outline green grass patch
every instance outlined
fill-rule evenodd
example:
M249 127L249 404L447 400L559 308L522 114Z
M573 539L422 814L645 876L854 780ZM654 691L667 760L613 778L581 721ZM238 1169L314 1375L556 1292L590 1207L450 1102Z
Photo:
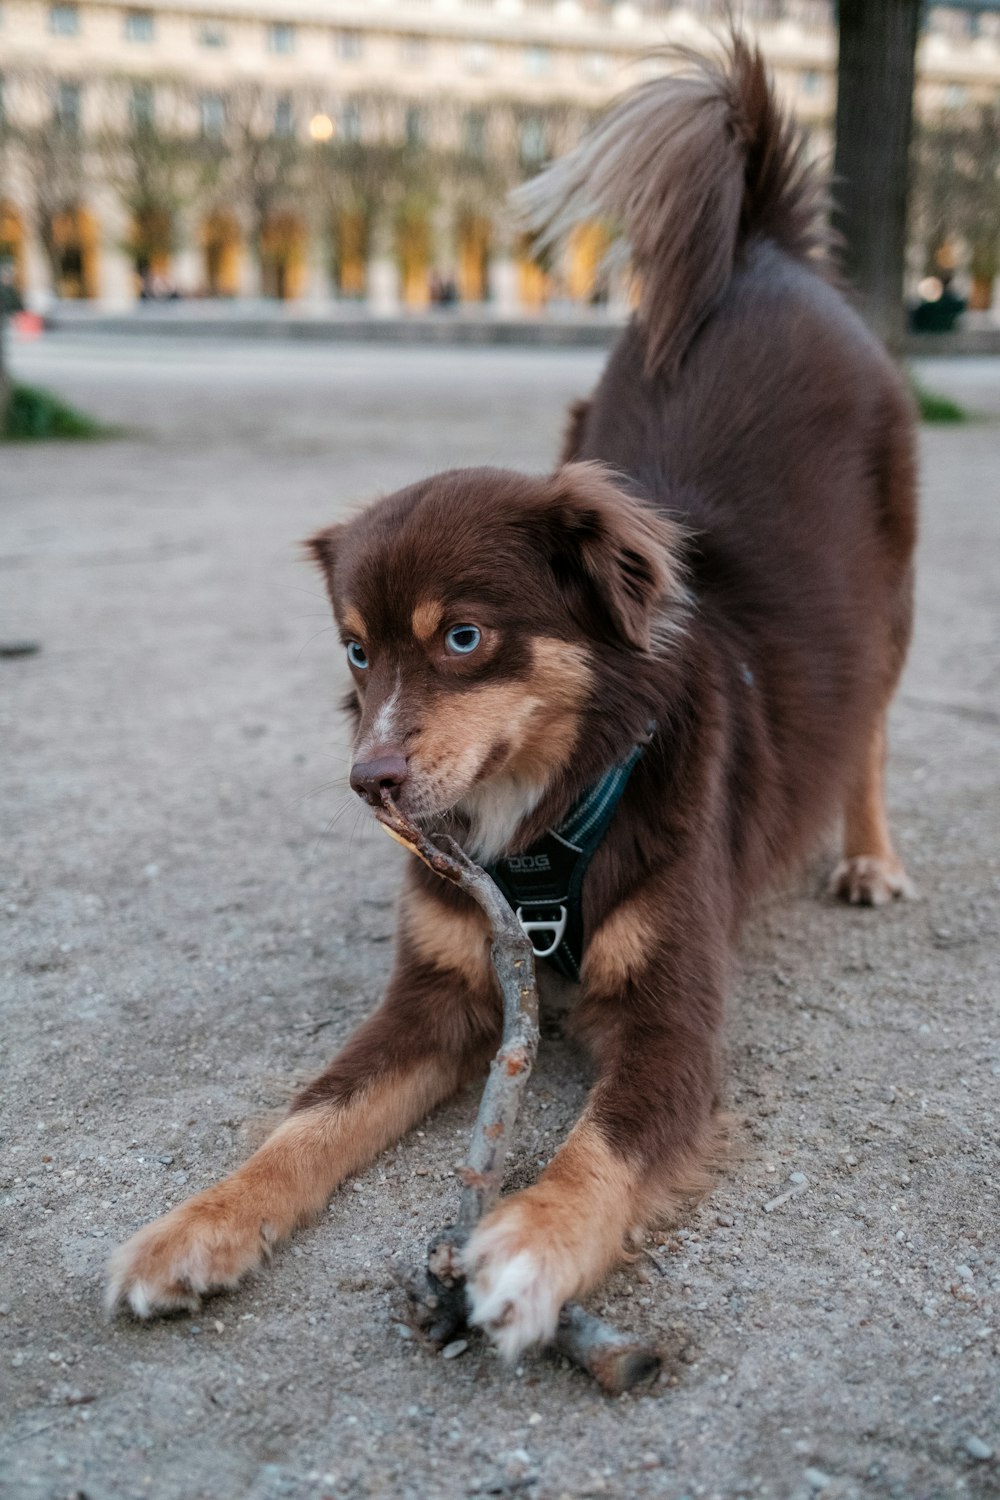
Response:
M45 389L14 383L11 389L7 411L0 434L0 438L11 441L90 439L114 435L112 429L63 402Z
M967 411L960 405L949 398L928 390L917 381L913 381L912 385L914 396L918 406L921 420L926 423L945 424L965 423L969 418Z

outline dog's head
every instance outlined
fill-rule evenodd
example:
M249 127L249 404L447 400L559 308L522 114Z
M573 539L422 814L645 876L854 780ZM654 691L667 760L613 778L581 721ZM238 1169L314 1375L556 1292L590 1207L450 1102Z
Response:
M483 859L500 851L575 756L585 718L601 698L602 679L615 670L619 677L654 650L655 629L674 586L675 529L645 504L624 494L597 464L571 464L546 479L498 469L449 470L379 501L353 521L319 532L306 544L325 575L354 683L349 705L357 717L351 785L374 806L385 790L417 821L454 812L470 824L470 847Z

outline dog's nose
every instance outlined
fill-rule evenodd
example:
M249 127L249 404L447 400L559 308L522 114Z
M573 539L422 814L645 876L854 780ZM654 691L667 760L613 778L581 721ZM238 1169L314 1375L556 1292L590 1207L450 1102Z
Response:
M387 792L394 798L408 779L408 767L406 759L400 752L379 754L368 760L355 763L352 767L350 775L350 786L363 798L373 806L381 805L382 793Z

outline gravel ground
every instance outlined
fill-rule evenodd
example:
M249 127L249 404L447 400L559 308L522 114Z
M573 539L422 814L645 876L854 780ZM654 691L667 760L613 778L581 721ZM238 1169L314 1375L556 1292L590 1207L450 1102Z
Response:
M448 1219L476 1095L465 1094L338 1194L318 1228L301 1234L265 1275L192 1317L145 1326L101 1320L102 1267L110 1248L145 1221L236 1164L298 1080L315 1072L374 1001L388 969L400 852L366 823L346 790L344 742L335 707L341 669L320 587L295 554L296 540L355 501L449 463L496 461L541 468L553 454L565 400L587 389L601 363L598 354L155 344L67 334L14 352L18 370L129 430L111 443L3 449L0 638L38 637L41 654L0 661L3 762L3 1282L0 1288L0 1494L22 1500L244 1500L448 1496L905 1497L1000 1495L1000 1379L998 917L1000 902L1000 603L997 586L1000 360L929 366L925 378L990 415L967 427L924 432L925 513L917 643L894 715L890 791L898 839L922 899L884 913L839 909L820 898L821 861L794 891L766 902L749 929L728 1028L735 1157L716 1190L680 1230L658 1237L593 1300L623 1325L661 1338L670 1369L657 1389L608 1402L578 1373L540 1355L507 1372L478 1341L447 1363L405 1339L394 1316L388 1256L418 1257L429 1232ZM568 1128L585 1089L581 1061L550 1021L526 1108L512 1181L532 1174Z

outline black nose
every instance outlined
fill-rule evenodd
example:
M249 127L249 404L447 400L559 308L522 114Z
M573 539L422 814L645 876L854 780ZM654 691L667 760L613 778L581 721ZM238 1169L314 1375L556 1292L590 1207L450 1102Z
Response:
M408 778L408 768L406 758L398 752L379 754L369 760L358 762L352 766L350 777L351 787L372 806L381 806L383 791L395 797Z

